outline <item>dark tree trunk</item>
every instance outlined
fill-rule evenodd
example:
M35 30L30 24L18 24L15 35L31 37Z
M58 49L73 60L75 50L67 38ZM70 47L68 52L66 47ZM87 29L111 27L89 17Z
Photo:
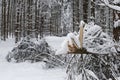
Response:
M115 28L113 28L113 37L117 43L119 41L120 31L120 26L119 26Z
M119 40L120 34L120 24L118 22L118 25L114 25L113 31L113 37L116 42L120 41ZM114 11L113 14L114 15L113 18L114 24L119 20L120 20L120 13L119 13L116 11Z

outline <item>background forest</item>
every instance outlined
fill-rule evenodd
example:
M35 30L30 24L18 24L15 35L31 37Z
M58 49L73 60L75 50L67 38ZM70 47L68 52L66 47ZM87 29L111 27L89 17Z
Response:
M9 36L11 36L15 38L15 42L18 42L22 38L29 35L33 35L31 36L37 39L40 38L41 38L47 35L61 36L65 35L69 32L72 32L77 31L78 33L79 28L80 27L78 27L81 20L83 20L87 23L94 21L95 23L96 24L101 26L106 33L107 31L109 35L110 34L112 30L113 26L113 9L111 9L103 4L102 4L100 0L1 0L0 3L1 7L0 12L1 12L0 17L1 21L0 32L0 37L2 40L6 40ZM111 2L114 0L110 0Z

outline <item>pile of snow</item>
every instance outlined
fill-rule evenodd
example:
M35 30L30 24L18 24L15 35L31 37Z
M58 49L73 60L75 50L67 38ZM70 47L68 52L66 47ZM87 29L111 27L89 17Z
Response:
M66 38L61 45L61 49L60 47L59 50L56 51L57 56L58 55L60 54L64 54L68 53L69 49L68 48L68 42L71 46L73 44L71 38L73 38L77 44L79 48L80 46L80 44L79 39L77 35L72 33L69 33Z
M55 51L58 53L59 50L61 50L60 52L65 53L66 52L67 48L67 44L66 46L67 42L66 44L62 44L66 42L67 37L66 36L64 37L59 37L53 36L49 36L44 38L46 39L46 40L49 44L54 50ZM61 49L61 44L62 45L62 51ZM65 52L64 52L64 51L65 51Z
M45 39L51 48L55 51L60 49L61 47L61 43L63 43L63 42L66 38L66 36L64 37L51 36L47 36L46 38L45 36Z

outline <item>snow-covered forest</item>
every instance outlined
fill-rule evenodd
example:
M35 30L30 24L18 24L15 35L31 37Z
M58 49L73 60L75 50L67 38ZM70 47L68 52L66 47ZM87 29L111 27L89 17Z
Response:
M10 36L14 37L17 43L22 38L28 35L31 35L36 38L41 38L47 35L60 36L66 35L68 32L72 32L80 30L79 29L79 27L78 27L81 20L83 20L88 23L88 22L93 21L96 23L94 24L100 25L103 29L105 31L109 33L112 31L113 26L113 22L114 18L112 13L116 11L111 8L110 8L104 4L105 3L99 0L1 0L1 21L0 38L3 40L5 40ZM116 4L114 0L114 4L112 3L113 5ZM109 1L112 2L112 0Z
M0 0L0 72L1 80L120 80L120 0Z

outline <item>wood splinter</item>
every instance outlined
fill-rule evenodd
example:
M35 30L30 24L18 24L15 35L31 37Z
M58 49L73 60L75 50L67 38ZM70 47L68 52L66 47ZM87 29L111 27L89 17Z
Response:
M81 21L79 33L80 33L79 36L80 48L73 38L71 38L73 44L71 45L70 45L68 40L68 45L69 53L73 54L71 53L76 54L86 53L88 51L84 48L83 47L83 34L85 23L82 21Z

